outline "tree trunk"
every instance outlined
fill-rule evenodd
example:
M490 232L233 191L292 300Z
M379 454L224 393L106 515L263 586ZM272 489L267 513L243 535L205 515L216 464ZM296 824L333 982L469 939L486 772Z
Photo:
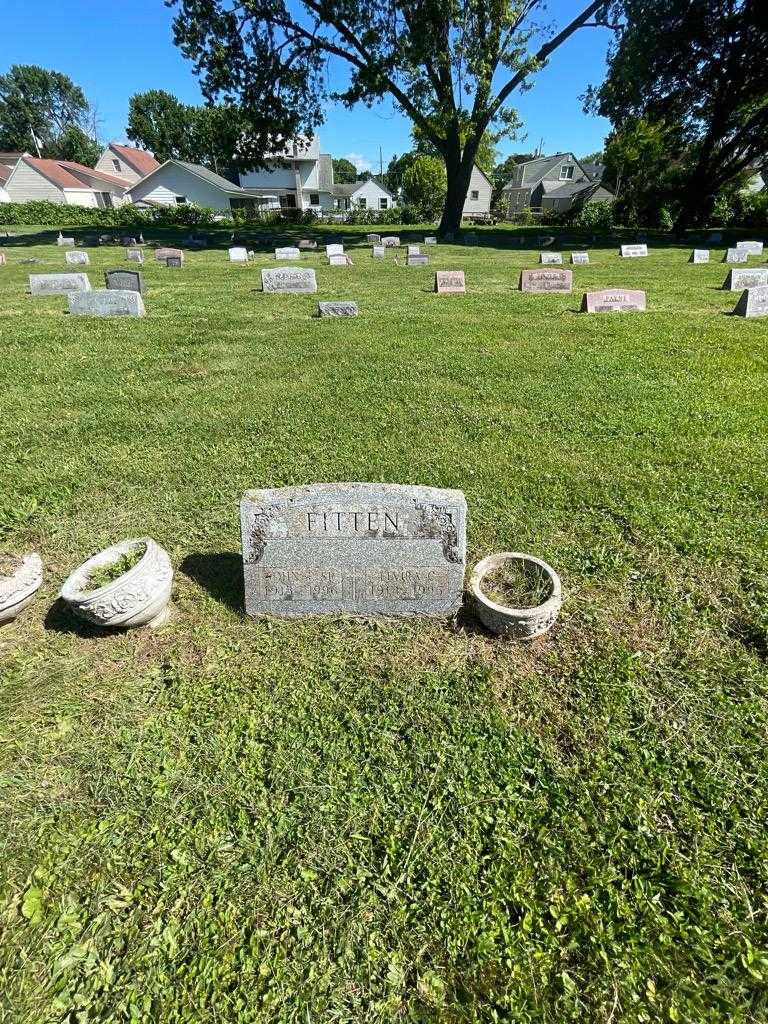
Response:
M466 152L462 155L457 134L454 138L448 140L446 149L445 158L447 181L447 190L444 208L438 231L439 235L454 234L460 230L463 210L472 173L473 161L466 158L470 155Z

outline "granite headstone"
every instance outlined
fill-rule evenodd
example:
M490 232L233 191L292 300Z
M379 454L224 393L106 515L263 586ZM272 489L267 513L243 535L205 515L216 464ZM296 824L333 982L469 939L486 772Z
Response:
M81 250L72 249L67 251L65 254L65 260L67 264L84 265L89 265L90 261L89 254Z
M640 244L626 244L621 246L621 256L624 258L635 258L648 256L648 248L646 243Z
M146 313L142 297L139 292L132 290L99 289L87 292L71 292L68 296L69 313L73 315L109 317L120 316L142 316Z
M117 269L105 271L105 285L108 290L127 290L136 291L143 295L144 293L144 278L141 272L130 270Z
M571 253L571 261L572 265L588 265L590 262L589 253L585 251L575 251Z
M750 255L761 256L763 253L764 246L762 242L756 241L738 241L736 247L736 248L742 251L746 251Z
M521 272L519 286L521 292L542 293L572 293L572 271L568 269L557 269L553 268L548 270L538 269L525 270Z
M729 291L739 291L750 288L768 285L768 268L746 268L744 269L733 269L729 271L722 288Z
M749 253L745 250L741 250L737 248L727 248L723 262L730 264L747 264Z
M285 267L273 269L262 269L261 274L263 292L274 293L317 293L317 287L316 278L314 269L295 267Z
M292 247L279 247L274 250L274 258L277 260L301 259L301 250L297 247Z
M165 263L169 257L180 257L183 262L184 255L182 250L176 248L162 247L155 250L155 256L158 263Z
M689 262L696 264L705 264L710 262L710 251L707 249L693 249Z
M435 275L435 292L438 294L462 294L466 293L465 275L463 271L437 271Z
M244 263L248 263L248 252L247 248L238 246L228 248L228 257L230 262Z
M29 274L29 283L31 295L36 296L43 296L64 294L75 291L91 291L91 285L86 273L61 273L59 274Z
M641 312L646 311L646 292L639 290L609 289L585 293L582 300L581 312L592 313L607 313L636 311Z
M768 316L768 285L763 285L746 288L740 297L734 310L734 314L748 318L754 318Z
M131 262L135 262L144 263L144 254L142 249L138 248L128 248L126 251L126 259Z
M318 316L322 318L325 317L336 317L357 316L359 312L357 303L352 301L337 300L335 301L326 301L318 303Z

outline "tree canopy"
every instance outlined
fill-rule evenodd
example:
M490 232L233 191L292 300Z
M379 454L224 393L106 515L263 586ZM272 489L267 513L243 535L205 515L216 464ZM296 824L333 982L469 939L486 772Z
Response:
M417 209L421 219L430 220L438 216L444 203L447 186L445 165L442 158L425 154L418 154L403 175L403 185L406 201Z
M623 0L612 4L613 16L621 23L621 31L609 55L607 76L601 87L588 91L587 107L610 119L618 136L630 134L640 125L656 125L658 131L679 139L681 158L677 197L679 205L678 228L704 223L711 213L718 192L743 173L750 164L765 157L768 132L768 6L762 0Z
M168 2L180 9L174 21L174 38L184 54L194 62L206 98L240 106L248 126L242 143L255 166L269 150L299 134L308 134L322 122L325 104L330 97L350 106L360 101L369 104L388 94L445 161L447 186L441 230L458 228L474 162L486 130L497 140L517 128L517 116L508 104L515 91L529 87L531 77L572 34L583 26L596 24L609 0L583 0L574 18L564 28L547 30L538 20L546 8L543 0L178 0ZM328 58L343 60L350 75L343 88L332 92L328 77Z
M83 90L64 74L33 65L13 65L6 74L0 75L0 149L12 151L29 151L35 154L38 144L43 157L65 159L75 159L68 153L83 152L91 155L98 144L87 131L92 112Z
M345 184L357 182L357 171L355 166L352 162L345 158L333 159L334 182L338 184Z

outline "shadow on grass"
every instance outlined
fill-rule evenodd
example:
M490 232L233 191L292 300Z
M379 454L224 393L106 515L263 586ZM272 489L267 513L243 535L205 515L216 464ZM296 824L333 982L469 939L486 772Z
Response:
M178 570L197 583L215 599L239 614L244 614L243 564L241 554L233 552L211 552L207 553L194 553L185 557Z
M76 635L82 638L98 638L111 636L127 631L122 629L106 628L87 622L76 615L63 599L59 598L53 604L48 611L44 620L44 629L59 633Z

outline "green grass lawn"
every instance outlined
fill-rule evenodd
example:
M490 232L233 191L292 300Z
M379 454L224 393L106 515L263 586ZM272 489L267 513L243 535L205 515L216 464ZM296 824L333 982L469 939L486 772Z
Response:
M248 267L226 263L227 233L213 252L189 253L183 271L146 264L146 319L70 318L65 297L30 299L27 273L87 269L96 288L106 269L125 265L122 248L91 249L91 268L67 268L50 235L11 239L0 275L1 548L42 553L46 579L36 602L0 635L1 783L0 1020L16 1023L365 1022L763 1022L768 1020L768 503L768 321L730 317L738 295L720 292L727 266L687 264L690 247L654 247L649 259L619 260L614 242L591 246L591 265L575 268L573 296L524 295L516 290L519 270L537 265L537 250L506 247L507 233L481 231L477 247L440 246L423 270L372 260L361 228L346 230L355 267L328 267L320 252L303 258L317 272L318 296L262 295L258 268L275 265L265 247ZM237 503L246 488L339 480L402 482L462 488L467 496L469 564L495 550L524 550L546 559L562 576L566 603L554 631L529 645L493 639L472 620L252 622L244 617ZM71 569L110 542L148 533L169 551L175 567L173 619L163 630L108 634L78 624L56 602ZM609 286L647 289L647 314L578 315L582 291ZM465 269L469 295L438 297L431 292L434 269ZM358 301L359 318L320 322L312 314L323 297Z

